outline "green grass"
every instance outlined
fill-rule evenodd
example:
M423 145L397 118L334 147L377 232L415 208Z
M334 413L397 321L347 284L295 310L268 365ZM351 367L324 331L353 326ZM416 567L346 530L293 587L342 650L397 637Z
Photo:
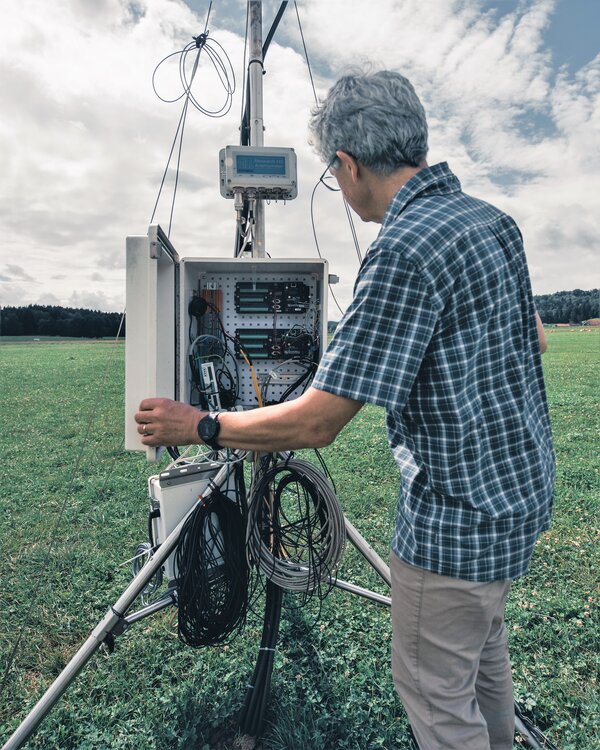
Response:
M23 624L27 622L0 709L0 742L12 732L129 581L128 567L119 567L146 533L146 479L154 471L141 455L122 452L123 374L124 347L89 342L37 343L0 346L1 417L0 546L0 655L2 671ZM553 527L539 539L529 574L513 585L507 611L516 695L562 750L591 750L598 747L598 591L598 468L594 452L598 435L597 373L600 333L558 329L549 333L549 350L544 360L558 461L558 475ZM173 633L171 609L141 622L119 639L113 655L96 654L26 747L30 748L150 750L209 748L208 739L219 728L231 726L256 657L260 635L260 616L251 616L245 634L226 647L196 651L183 646ZM336 590L319 611L315 604L301 610L288 605L282 624L263 748L267 750L365 749L412 749L403 709L394 693L389 667L390 627L387 610ZM399 477L387 448L381 410L366 407L325 453L347 515L383 557L387 554ZM340 576L387 593L378 579L348 548ZM48 543L65 501L65 509L49 556ZM91 414L95 418L82 453L81 448ZM29 622L24 616L37 588Z

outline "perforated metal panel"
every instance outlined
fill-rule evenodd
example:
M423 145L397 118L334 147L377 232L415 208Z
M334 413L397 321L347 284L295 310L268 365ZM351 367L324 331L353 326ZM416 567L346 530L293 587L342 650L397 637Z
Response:
M181 331L190 331L189 303L195 294L218 301L223 327L232 336L239 335L242 340L244 331L276 331L279 338L291 330L305 329L311 332L318 342L317 360L321 356L326 335L327 314L324 306L326 298L327 262L297 259L283 260L259 259L207 259L183 258L182 262L181 319ZM254 288L263 283L302 283L308 287L309 297L304 312L285 312L280 309L263 312L236 310L236 285L240 282ZM278 357L267 356L257 347L254 352L248 347L260 388L268 379L267 401L277 401L304 371L303 367L286 361L290 358L283 353ZM259 404L250 369L242 357L237 357L237 371L241 406L251 408ZM180 387L182 400L193 402L193 389L191 385L191 370L187 352L181 358ZM197 335L203 333L192 321L192 332ZM285 341L293 341L291 333Z

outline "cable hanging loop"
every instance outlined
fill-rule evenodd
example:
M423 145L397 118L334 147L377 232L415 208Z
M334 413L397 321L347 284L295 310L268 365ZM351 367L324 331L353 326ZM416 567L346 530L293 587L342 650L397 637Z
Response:
M215 39L209 39L209 32L206 31L196 37L183 48L164 57L156 66L152 75L152 86L157 98L166 103L173 103L185 97L197 109L204 114L211 117L221 117L227 114L231 107L236 86L235 73L230 59L222 45ZM225 97L223 104L215 109L209 109L201 105L192 92L192 88L202 52L205 52L224 91ZM164 96L158 91L157 75L164 63L174 57L178 57L178 69L181 89L175 96ZM195 53L191 74L187 69L187 58L190 53Z

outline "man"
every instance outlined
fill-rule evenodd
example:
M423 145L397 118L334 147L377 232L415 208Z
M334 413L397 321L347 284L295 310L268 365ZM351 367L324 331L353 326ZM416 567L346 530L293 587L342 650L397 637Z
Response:
M366 401L386 408L389 441L401 473L401 487L391 556L394 681L422 750L511 750L514 728L512 685L503 615L510 581L526 571L537 534L548 527L553 486L554 462L536 329L536 316L520 233L512 219L490 205L463 194L458 181L445 163L427 166L427 127L424 110L409 81L393 71L343 76L313 115L311 126L317 148L337 180L346 200L362 219L383 224L359 272L352 301L308 391L295 401L242 413L224 412L217 423L189 406L162 399L144 400L136 417L145 445L199 443L198 428L220 446L264 451L327 446Z

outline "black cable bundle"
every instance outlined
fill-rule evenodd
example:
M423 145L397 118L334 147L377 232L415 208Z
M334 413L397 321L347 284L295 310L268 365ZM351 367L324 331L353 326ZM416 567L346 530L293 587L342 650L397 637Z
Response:
M239 716L239 725L242 732L256 738L261 734L270 691L271 678L281 615L283 590L270 581L266 582L266 593L265 610L261 643L256 665L250 682L247 687L246 698Z
M192 647L208 646L223 643L244 625L248 604L249 570L246 559L245 542L246 518L240 503L232 500L219 489L215 489L203 498L184 524L175 553L175 559L178 571L178 633L183 642Z

